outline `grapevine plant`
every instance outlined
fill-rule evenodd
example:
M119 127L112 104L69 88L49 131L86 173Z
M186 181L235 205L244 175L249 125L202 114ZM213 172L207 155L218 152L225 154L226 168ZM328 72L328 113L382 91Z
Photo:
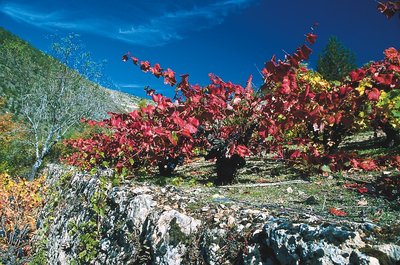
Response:
M274 55L262 70L263 84L259 89L253 88L252 75L248 79L245 87L231 82L226 82L214 74L210 74L210 84L204 87L190 84L188 74L177 76L171 68L164 69L157 63L153 65L147 61L142 61L128 53L122 57L123 61L131 61L144 72L149 72L157 78L163 78L165 84L175 88L175 96L171 98L166 97L149 88L145 88L153 103L139 108L128 114L109 113L111 118L99 122L93 121L85 121L91 124L107 128L109 132L96 134L90 138L71 140L66 142L78 151L66 158L69 163L89 169L97 166L110 167L120 172L131 172L158 167L161 175L170 174L178 164L199 154L216 161L217 179L218 185L232 181L238 168L245 164L245 157L269 152L280 158L312 164L327 165L333 170L338 170L350 165L357 167L364 165L363 169L376 169L376 163L372 161L365 163L352 155L338 152L339 145L347 135L369 128L380 129L386 133L388 145L399 145L398 131L400 118L399 91L400 83L400 53L394 48L386 49L384 60L370 64L351 72L342 82L328 82L317 73L307 68L302 62L308 59L312 51L309 45L315 43L316 35L310 32L306 37L306 42L282 60L277 60ZM396 156L392 161L398 161Z

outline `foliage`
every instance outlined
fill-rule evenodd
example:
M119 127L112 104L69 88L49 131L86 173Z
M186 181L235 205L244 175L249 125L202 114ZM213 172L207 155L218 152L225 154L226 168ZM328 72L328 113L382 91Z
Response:
M96 118L97 114L101 115L101 103L104 92L89 82L84 78L97 78L92 73L93 63L89 61L87 54L81 51L74 41L75 37L71 35L63 39L61 43L54 43L53 48L54 56L58 58L60 63L48 56L32 50L29 45L22 43L18 40L10 37L5 40L1 50L3 56L6 61L2 65L6 70L7 78L12 78L18 72L18 79L2 84L4 91L10 91L5 95L12 98L11 103L15 104L10 107L27 126L28 130L27 139L34 148L35 161L30 174L30 178L34 177L43 160L50 151L54 144L58 142L68 130L78 122L83 117ZM70 70L67 66L74 67L81 72ZM24 83L24 87L19 87L20 83ZM18 87L20 91L15 91ZM17 87L13 87L14 83Z
M2 28L0 28L0 91L7 103L5 107L9 111L17 115L20 113L20 97L26 93L36 80L44 80L44 70L46 65L56 63L51 58L38 50L34 49L27 43L18 38Z
M321 171L328 172L353 167L360 167L365 170L374 170L381 168L371 159L359 159L355 154L339 151L339 145L346 136L368 129L382 129L386 134L388 145L398 145L398 106L400 67L400 53L394 48L385 49L385 58L350 72L351 66L335 66L340 69L341 80L328 81L320 74L307 69L302 62L308 58L312 51L305 43L291 54L287 54L284 60L276 60L275 56L267 62L261 72L263 76L263 85L257 90L253 88L251 75L245 87L225 81L210 73L210 84L204 87L189 84L188 74L181 75L179 83L174 73L170 68L164 69L157 63L152 66L149 61L142 61L128 53L122 57L123 62L130 60L144 72L150 72L157 78L163 77L164 83L174 87L176 92L173 99L166 98L150 88L146 89L154 103L128 114L118 114L112 113L110 118L100 122L87 121L88 123L106 127L110 133L97 134L87 139L80 139L67 142L78 151L66 159L71 163L88 169L98 166L111 167L122 173L159 165L160 173L169 174L183 158L190 158L199 153L207 159L215 159L218 178L216 182L220 184L231 182L238 168L244 165L246 156L253 154L272 153L277 158L308 164L316 164ZM342 59L349 58L349 52L336 42L332 46L340 47L335 56ZM306 42L313 45L317 36L310 32L306 37ZM395 162L389 166L398 167Z
M116 168L120 173L139 168L156 165L165 158L173 159L178 157L181 152L189 155L194 140L191 136L191 132L198 129L193 125L199 122L195 119L190 119L190 122L184 122L184 115L180 115L177 111L174 111L175 107L171 101L167 101L160 95L153 95L156 100L159 99L157 106L150 105L134 111L129 114L116 114L112 113L110 119L94 124L101 125L111 129L113 134L108 134L100 133L86 140L82 139L67 141L75 148L83 148L85 152L78 152L71 155L68 159L71 162L89 169L94 165Z
M24 166L29 165L31 157L25 153L19 151L19 149L27 148L26 144L24 143L24 139L26 139L26 135L23 130L25 130L24 125L14 120L14 115L6 111L5 110L5 101L0 98L0 173L6 172L14 175L24 173Z
M383 14L389 19L398 12L400 11L400 1L396 0L398 1L386 1L386 3L378 2L378 10Z
M373 185L359 184L353 183L345 185L345 188L355 191L362 194L368 194L376 196L381 196L391 201L395 201L400 207L400 175L389 176L391 175L383 175L378 177Z
M11 262L22 263L30 255L31 247L30 243L31 237L36 228L36 220L39 210L43 203L42 193L46 190L43 188L44 180L44 176L38 178L34 181L30 182L20 178L14 178L4 173L0 175L0 262L4 263Z
M32 180L47 154L48 155L53 146L62 139L72 126L78 123L81 118L86 117L96 118L101 112L101 91L96 87L85 85L83 73L89 77L92 75L93 67L88 55L82 52L76 43L75 36L71 35L63 39L61 43L57 43L53 45L54 56L59 59L61 63L49 68L45 75L47 80L43 83L35 83L26 96L22 98L21 112L24 119L29 126L36 159L29 176ZM81 72L73 71L69 71L68 66L72 66Z
M188 75L181 75L181 81L177 84L175 74L171 69L163 70L160 65L156 64L152 67L148 61L140 61L131 55L131 60L145 72L150 72L158 78L163 76L165 83L176 87L176 94L173 101L148 88L147 93L152 96L154 104L143 107L129 114L111 114L111 118L100 122L89 121L89 123L105 126L111 130L111 134L98 134L88 139L81 139L67 142L79 151L68 158L70 163L88 168L98 165L111 166L121 172L138 168L157 165L161 168L169 167L169 161L173 162L172 169L176 164L175 158L193 156L194 147L207 152L206 159L217 159L217 168L232 168L227 172L219 171L219 182L229 182L239 166L243 164L243 158L256 150L265 139L269 133L275 136L277 129L273 120L267 116L267 109L276 104L270 94L266 93L264 98L257 97L251 84L252 78L247 81L246 87L223 81L217 76L210 74L211 83L203 88L197 85L191 86L188 81ZM288 85L284 83L282 87L277 83L291 68L281 63L277 64L272 60L264 72L269 75L268 71L275 71L274 76L270 81L276 84L277 94ZM297 67L300 61L307 59L311 51L307 46L303 44L290 59L291 63ZM314 41L316 35L308 34L309 42ZM128 61L128 55L123 55L123 60ZM254 133L257 126L260 133Z
M316 69L326 80L331 81L339 81L349 74L350 71L356 69L355 54L349 50L345 48L341 42L335 37L330 37L322 55L320 55L318 60Z
M8 113L3 113L5 114L0 114L0 162L0 172L4 172L7 171L10 166L10 163L6 158L8 150L7 150L14 137L13 133L17 126L12 120L12 115ZM0 97L0 107L2 108L4 104L4 102Z
M67 36L65 39L71 39L71 36L75 36L69 48L60 46L60 44L67 44L67 42L63 42L61 37L54 37L54 43L48 54L36 49L26 42L0 27L0 93L7 102L5 108L16 116L20 115L22 97L30 92L35 86L35 84L49 84L46 83L50 69L62 69L65 63L68 63L67 71L69 75L77 71L85 77L80 79L82 80L82 85L87 87L91 90L95 90L96 86L99 98L93 96L92 100L101 102L102 108L99 113L100 117L105 117L107 111L123 111L122 104L131 103L131 98L125 94L103 88L92 82L97 82L102 81L101 70L101 65L92 61L89 53L83 50L78 38L74 35ZM61 51L63 49L70 52L69 61L65 61L66 54ZM119 99L126 102L120 102ZM107 96L107 100L103 99Z
M9 113L4 113L0 114L0 139L1 143L9 143L12 139L12 132L16 129L17 125L12 121L12 115ZM0 97L0 107L3 108L4 104L4 99L3 101Z
M100 73L100 65L92 62L88 53L83 51L75 35L70 35L63 40L55 38L55 42L50 52L51 56L36 49L26 42L0 27L0 92L6 103L2 108L5 112L9 112L18 128L19 134L14 134L14 140L2 148L4 155L2 161L10 162L3 166L11 173L15 173L19 175L28 175L30 171L35 171L32 167L36 160L38 166L41 160L58 159L56 150L52 150L59 138L67 137L75 131L79 131L81 125L78 125L80 117L99 119L106 117L106 111L124 111L125 104L130 104L134 101L118 92L112 92L94 83L102 80ZM82 115L77 115L82 112L82 108L86 109Z
M399 135L399 103L398 99L400 83L400 52L392 47L384 51L385 56L384 60L372 63L350 73L350 80L348 84L354 87L358 103L364 103L359 106L360 111L358 115L363 118L370 120L375 128L379 128L383 130L387 136L387 143L390 145L398 145L400 142Z
M95 125L90 125L86 123L81 122L75 126L74 129L66 133L65 138L70 140L82 138L87 138L95 134L100 133L106 133L107 131L106 129ZM75 150L64 142L58 142L53 148L50 152L48 156L45 160L45 162L52 161L57 161L61 157L65 157L71 155Z

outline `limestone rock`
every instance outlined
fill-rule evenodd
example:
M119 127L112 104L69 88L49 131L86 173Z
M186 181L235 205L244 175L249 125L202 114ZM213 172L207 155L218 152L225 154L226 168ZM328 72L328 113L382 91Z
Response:
M124 184L114 187L104 182L104 178L111 178L113 173L109 171L102 171L94 175L84 174L69 168L65 169L58 166L51 166L48 171L49 185L53 187L54 193L45 206L38 224L46 239L46 253L48 264L113 264L163 264L167 265L192 264L241 264L262 265L285 264L352 264L357 265L400 264L400 246L393 244L383 244L371 245L363 237L363 231L374 229L369 225L348 226L323 223L315 217L311 223L294 222L283 218L276 218L270 215L267 209L254 209L230 202L226 205L220 202L198 204L198 209L189 210L186 203L196 200L192 193L183 191L171 186L161 188L153 186ZM373 254L379 252L380 256Z

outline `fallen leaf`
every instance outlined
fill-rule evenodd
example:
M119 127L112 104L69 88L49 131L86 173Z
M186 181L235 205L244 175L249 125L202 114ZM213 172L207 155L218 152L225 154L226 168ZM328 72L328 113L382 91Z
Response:
M343 211L336 208L330 208L329 211L331 214L336 216L343 217L347 216L347 213Z
M359 193L367 193L369 191L367 187L363 186L361 187L360 187L357 189Z
M361 206L364 206L368 205L368 204L367 200L363 199L360 200L356 203Z

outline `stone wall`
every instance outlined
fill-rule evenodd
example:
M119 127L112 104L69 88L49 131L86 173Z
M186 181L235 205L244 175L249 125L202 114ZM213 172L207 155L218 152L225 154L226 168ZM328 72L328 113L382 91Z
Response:
M189 264L349 264L400 264L400 246L393 244L380 244L370 238L375 227L369 224L338 225L320 222L308 223L298 223L282 218L271 216L265 211L238 206L234 204L208 203L197 200L195 191L183 191L171 186L160 187L122 183L113 186L111 182L113 175L111 171L106 171L93 175L85 174L53 165L48 168L48 176L51 193L45 208L41 214L39 238L36 256L47 259L48 264Z

